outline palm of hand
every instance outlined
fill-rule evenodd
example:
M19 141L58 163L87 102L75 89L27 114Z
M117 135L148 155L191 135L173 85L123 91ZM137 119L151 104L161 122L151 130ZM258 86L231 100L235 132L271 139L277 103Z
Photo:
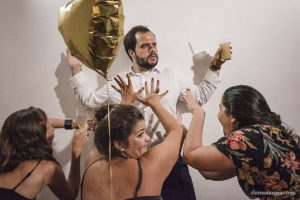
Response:
M128 88L127 88L123 90L122 91L121 93L122 99L124 102L128 102L132 103L133 102L138 98L138 94L134 91L132 87Z
M150 106L148 105L154 105L152 104L158 103L160 102L161 96L155 93L148 93L147 95L146 93L146 97L142 99L140 98L138 98L140 102L141 101L144 105Z
M197 103L190 90L188 88L186 91L186 95L184 96L183 94L182 96L184 100L189 111L193 113L196 110L200 108L201 110L201 108L198 103Z
M134 91L130 77L127 73L126 76L128 80L128 84L124 81L120 75L117 75L114 79L118 85L119 85L120 89L113 85L112 84L113 89L114 89L121 94L121 104L130 104L137 100L139 95L141 94L144 89L145 88L141 88L136 92Z
M154 78L151 79L150 91L148 88L148 84L146 80L145 85L145 91L146 97L144 99L138 98L138 100L142 102L145 105L150 106L159 103L161 98L167 94L168 92L168 90L159 95L159 80L157 80L156 87L156 89L153 88L155 88L154 83Z

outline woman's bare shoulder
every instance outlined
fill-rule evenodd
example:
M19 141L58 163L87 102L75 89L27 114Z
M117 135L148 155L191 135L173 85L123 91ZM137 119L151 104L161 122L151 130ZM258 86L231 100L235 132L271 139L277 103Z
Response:
M90 152L89 152L85 162L85 169L89 166L94 162L98 160L104 159L104 155L103 155L98 152L96 147L93 147Z
M42 172L45 176L46 180L48 180L49 181L53 176L61 171L62 171L62 170L61 166L57 163L53 161L47 160L41 160L40 165L40 170L42 170Z

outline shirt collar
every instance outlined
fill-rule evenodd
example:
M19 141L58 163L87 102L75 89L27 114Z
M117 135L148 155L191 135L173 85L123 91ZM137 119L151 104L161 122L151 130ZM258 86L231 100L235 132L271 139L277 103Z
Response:
M145 74L152 72L155 72L160 73L161 71L161 67L157 66L154 67L154 68L144 73ZM141 73L137 73L133 71L133 67L130 67L128 71L129 74L139 75L143 75Z

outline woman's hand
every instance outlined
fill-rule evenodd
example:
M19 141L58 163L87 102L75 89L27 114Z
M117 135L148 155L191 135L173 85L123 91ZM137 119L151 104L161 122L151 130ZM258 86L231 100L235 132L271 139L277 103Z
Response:
M120 104L125 104L129 105L133 103L134 101L138 99L138 97L142 92L144 89L143 87L141 88L136 92L134 90L132 86L132 83L130 78L128 74L126 74L128 81L128 86L125 82L121 77L120 75L116 75L118 76L113 79L117 82L118 86L119 84L120 89L113 85L112 86L115 90L121 94L121 100Z
M88 128L88 130L94 131L96 127L97 121L98 120L94 117L95 118L89 119L87 120Z
M72 144L72 156L74 156L74 158L78 158L80 156L82 149L84 145L88 140L88 127L87 125L84 129L80 129L76 131L73 137Z
M97 121L95 117L94 117L90 119L87 119L88 130L94 131L95 129L95 128ZM74 118L72 121L72 128L75 129L80 129L80 127L79 127L77 122Z
M139 98L137 99L145 105L148 106L152 106L158 103L160 103L160 99L165 96L168 92L168 90L159 95L159 80L157 80L156 88L154 91L154 80L152 77L151 82L150 90L149 92L147 80L145 83L145 94L146 94L145 98Z
M191 89L186 89L186 95L183 95L182 93L182 98L184 99L184 103L185 102L188 109L192 114L194 114L198 112L202 113L203 112L204 114L204 111L200 105L195 101L195 99L192 94L190 90Z

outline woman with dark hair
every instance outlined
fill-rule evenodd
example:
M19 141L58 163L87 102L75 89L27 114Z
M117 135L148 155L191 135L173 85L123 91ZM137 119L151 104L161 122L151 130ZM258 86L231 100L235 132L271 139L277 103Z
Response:
M102 199L112 199L116 200L133 199L150 200L161 199L160 196L163 182L170 172L177 160L180 152L183 132L181 126L171 114L160 104L160 99L168 92L158 95L158 85L155 91L152 78L151 88L148 92L147 82L145 85L146 98L140 99L146 106L150 106L161 122L165 129L168 135L164 141L148 150L148 146L150 139L145 130L145 122L143 114L135 107L131 105L109 105L109 111L107 106L101 107L96 113L97 122L96 126L94 139L96 148L98 153L92 152L88 160L90 160L82 180L81 194L83 200ZM125 87L121 89L123 103L132 103L138 96L132 90L131 86L122 85ZM109 129L108 124L110 124L111 142L109 144ZM109 162L109 155L111 155L111 162ZM109 150L111 143L111 152Z
M186 138L184 149L184 160L190 165L198 170L206 179L217 180L225 180L237 176L239 184L247 196L251 198L268 199L298 199L300 192L300 158L299 141L295 140L298 136L294 134L283 125L279 115L271 111L264 97L256 90L250 86L238 85L227 89L224 93L220 103L220 109L218 118L223 128L224 136L210 146L203 146L202 141L202 135L204 123L204 111L195 101L188 90L187 95L183 97L187 105L193 116Z
M30 107L27 109L20 110L10 115L4 122L0 135L0 200L20 200L35 199L39 192L47 185L59 199L67 200L68 199L75 199L78 193L80 180L80 156L83 145L87 142L87 129L80 130L75 133L72 143L72 154L71 165L68 180L68 182L65 177L62 168L53 156L53 150L51 146L52 140L54 136L54 129L51 125L44 111L38 108Z

